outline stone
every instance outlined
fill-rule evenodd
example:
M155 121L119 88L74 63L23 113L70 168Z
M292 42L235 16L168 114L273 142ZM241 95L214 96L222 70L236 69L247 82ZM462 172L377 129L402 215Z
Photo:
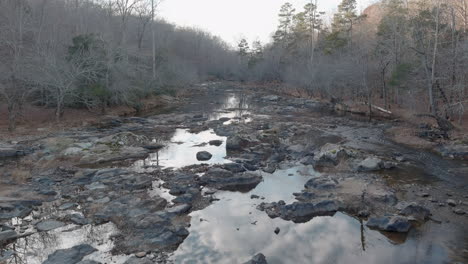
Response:
M4 231L1 231L0 234L0 245L3 244L8 241L16 238L17 237L17 233L13 230L8 230Z
M191 208L191 206L187 204L182 204L180 205L166 209L166 210L168 213L177 214L182 214L188 212Z
M244 172L247 170L241 165L243 164L235 163L228 163L223 165L223 168L234 173L239 173Z
M266 258L262 253L258 253L260 254L255 255L252 259L244 263L245 264L268 264L266 260Z
M220 190L235 191L247 192L251 190L257 186L262 180L262 176L249 172L239 173L235 174L227 170L222 169L218 168L210 168L201 179L201 183L206 186L215 188Z
M446 201L449 206L455 207L457 205L456 201L452 199L449 199Z
M209 145L220 146L224 143L223 142L222 140L211 140L210 142L209 140Z
M226 142L226 148L229 152L231 150L238 151L242 150L247 147L250 143L249 141L237 135L233 135L235 136L229 136Z
M383 231L394 232L405 233L409 231L412 225L411 224L408 219L408 218L400 216L383 216L385 217L371 218L370 218L368 222L367 221L366 226Z
M280 228L276 227L274 231L274 233L278 235L280 232Z
M320 150L318 154L314 156L315 165L320 166L335 166L339 164L342 160L345 160L352 156L352 152L346 149L341 146L335 144L327 143Z
M75 208L79 205L75 203L65 203L61 205L61 207L60 205L58 209L61 210L67 210Z
M316 177L318 178L313 178L307 181L304 186L306 189L310 189L327 190L336 188L337 182L327 177Z
M265 211L270 218L274 218L279 217L285 220L292 221L296 223L303 223L307 222L315 217L320 216L332 216L338 211L343 210L342 204L338 201L330 200L326 200L313 204L315 203L310 202L295 202L291 204L286 205L284 201L282 201L271 203L261 203L257 208L258 210Z
M75 147L71 147L69 148L68 148L63 151L62 151L61 155L66 156L76 156L81 155L83 151L82 148Z
M207 161L211 159L212 158L212 154L206 151L201 151L196 154L196 156L197 160L202 161Z
M415 203L411 203L406 205L400 210L400 214L406 216L410 217L414 217L416 220L423 221L428 219L430 215L430 210L425 207L422 206Z
M457 209L453 210L454 213L458 215L462 215L466 214L466 212L460 209Z
M358 167L358 171L365 171L363 172L372 171L377 171L383 168L383 163L381 159L374 157L369 157L359 163Z
M67 249L63 249L55 251L54 253L48 256L47 260L42 263L45 264L74 264L78 263L86 256L96 251L96 249L89 245L85 244L81 245L75 246L74 247Z
M72 214L74 215L70 215L69 218L72 223L78 225L86 225L90 222L87 219L82 216L78 214Z
M44 231L48 231L59 228L65 226L65 223L59 221L53 220L45 220L40 222L36 225L36 229L41 232Z
M142 258L146 256L147 254L147 253L143 251L144 252L139 252L134 255L138 258Z

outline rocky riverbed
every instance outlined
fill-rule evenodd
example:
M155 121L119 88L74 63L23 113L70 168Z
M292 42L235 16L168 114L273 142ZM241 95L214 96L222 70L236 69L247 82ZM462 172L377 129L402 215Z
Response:
M393 125L391 121L365 122L350 116L339 116L328 104L312 100L271 95L261 90L228 83L209 83L197 87L190 98L169 113L126 118L110 117L98 127L88 127L52 134L46 137L15 142L2 142L0 146L1 179L0 194L0 263L56 264L67 263L115 263L120 264L175 263L467 263L468 256L468 163L445 158L440 155L399 145L385 137L385 131Z

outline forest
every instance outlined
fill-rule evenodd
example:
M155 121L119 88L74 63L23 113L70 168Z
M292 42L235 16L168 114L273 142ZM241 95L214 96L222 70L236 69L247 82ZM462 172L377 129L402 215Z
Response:
M152 94L165 92L208 79L233 80L263 83L281 82L288 90L339 102L346 101L375 105L390 112L392 108L440 117L462 124L467 104L468 20L466 0L429 1L417 0L384 0L369 7L359 14L355 0L342 1L333 15L318 10L317 0L297 9L287 2L283 5L278 13L279 25L270 43L249 42L243 38L235 48L209 33L193 28L181 28L157 19L158 1L136 0L93 1L49 0L38 1L18 0L3 0L0 9L1 94L3 103L7 105L10 132L14 130L18 119L23 115L23 104L30 104L55 108L55 118L59 122L66 107L101 110L104 114L107 107L115 105L127 105L138 110L141 106L140 99Z

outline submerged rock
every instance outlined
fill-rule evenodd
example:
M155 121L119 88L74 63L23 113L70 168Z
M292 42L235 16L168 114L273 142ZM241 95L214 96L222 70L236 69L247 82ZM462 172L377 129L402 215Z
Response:
M266 212L269 217L274 218L279 217L285 220L289 220L298 223L303 223L308 221L315 217L320 216L330 216L334 215L338 211L343 210L343 207L340 202L332 200L325 200L315 204L310 202L296 202L287 205L282 201L271 203L263 203L256 207L260 210Z
M377 230L392 232L396 232L405 233L409 231L412 225L411 224L408 219L408 218L400 216L383 216L385 217L371 218L370 218L366 225L370 228L379 229Z
M96 249L89 245L85 244L81 245L80 245L67 249L63 249L55 251L53 254L49 255L47 260L42 263L44 264L74 264L78 263L86 256L96 251Z
M258 253L260 254L255 255L252 259L244 263L245 264L268 264L266 260L266 258L262 253Z
M197 160L202 161L207 161L211 159L212 158L212 154L206 151L200 151L202 152L198 152L196 155Z

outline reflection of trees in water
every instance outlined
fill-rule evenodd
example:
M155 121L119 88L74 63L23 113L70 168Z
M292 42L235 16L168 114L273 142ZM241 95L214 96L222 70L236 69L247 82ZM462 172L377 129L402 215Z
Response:
M98 226L89 225L81 227L77 226L71 229L60 231L41 232L19 239L5 248L5 251L10 251L14 252L14 256L7 261L8 264L39 264L46 260L48 256L59 249L63 249L63 244L67 242L67 248L82 244L99 245L105 245L105 250L111 251L114 243L109 239L117 231L114 225L110 223L102 225Z
M30 236L24 237L19 239L14 243L10 244L6 249L14 252L14 256L10 259L9 259L8 263L17 264L42 263L45 259L47 251L51 248L55 248L59 246L58 235L54 233L48 233L44 232L42 233L37 233Z

